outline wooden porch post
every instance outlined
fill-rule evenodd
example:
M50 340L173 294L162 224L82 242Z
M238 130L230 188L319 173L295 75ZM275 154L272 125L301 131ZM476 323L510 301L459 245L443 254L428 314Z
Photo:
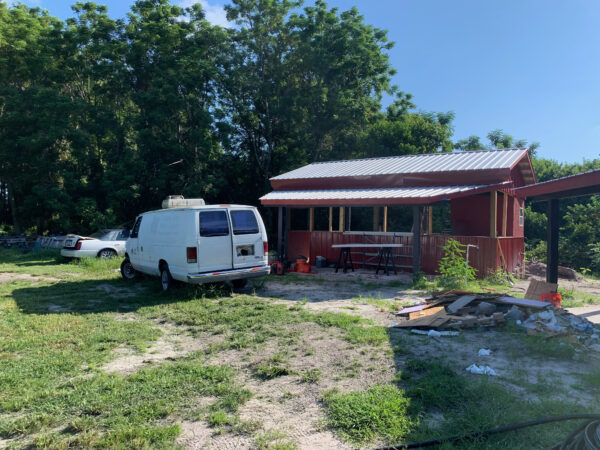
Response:
M345 207L340 207L339 210L339 231L342 232L345 230L344 221L345 211Z
M379 221L380 213L380 209L377 205L377 207L373 207L373 231L379 231Z
M281 260L282 260L283 243L283 207L279 206L278 209L278 230L277 251L278 255Z
M427 234L429 235L433 234L432 229L433 231L433 206L429 205L431 206L428 206L428 230Z
M497 238L497 191L490 192L490 238Z
M290 221L291 223L290 216L290 208L286 206L285 211L285 215L284 238L284 244L283 253L284 257L282 261L284 264L288 262L289 254L288 255L289 249L289 239Z
M333 230L333 207L329 207L329 232L332 232Z
M507 217L508 199L508 195L505 191L503 194L503 200L502 231L502 236L507 236Z
M548 218L547 231L547 262L546 281L549 283L558 283L558 249L559 227L559 199L552 199L548 201L548 207L547 214Z
M386 206L384 206L383 227L383 232L387 232L387 228L388 212L388 207Z
M420 225L421 227L420 206L416 205L413 205L413 275L420 271L420 249L421 245L420 240L421 232Z
M309 210L309 230L310 232L314 231L314 207L311 207Z

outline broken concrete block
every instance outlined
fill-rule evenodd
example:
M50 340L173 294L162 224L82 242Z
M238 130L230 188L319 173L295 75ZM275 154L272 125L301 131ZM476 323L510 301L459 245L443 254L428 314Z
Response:
M504 313L504 317L506 320L519 321L523 321L525 317L525 315L523 311L518 307L513 305L509 311L505 314Z
M476 314L479 315L483 315L487 316L492 315L495 311L496 313L496 305L486 302L480 302L477 306L476 310Z

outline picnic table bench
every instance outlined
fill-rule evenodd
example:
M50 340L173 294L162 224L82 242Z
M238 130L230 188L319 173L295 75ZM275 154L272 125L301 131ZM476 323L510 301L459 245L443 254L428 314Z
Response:
M378 248L377 258L378 257L376 272L376 275L380 269L385 270L386 275L389 275L390 264L396 275L397 273L396 266L394 260L394 256L392 253L392 249L397 248L410 247L403 244L389 244L367 243L355 243L351 244L336 244L332 245L332 248L340 248L340 252L336 266L336 274L343 263L343 272L346 273L348 267L354 271L352 256L352 249L363 248ZM384 264L382 268L382 260ZM408 255L402 255L406 257Z

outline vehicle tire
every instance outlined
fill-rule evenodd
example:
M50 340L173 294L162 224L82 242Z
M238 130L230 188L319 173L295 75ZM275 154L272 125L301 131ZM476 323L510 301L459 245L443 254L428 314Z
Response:
M248 280L244 278L245 279L240 279L232 280L232 285L234 289L240 289L244 288L247 284Z
M171 275L167 264L161 265L160 272L161 286L163 291L167 291L171 289L174 285L174 280Z
M138 273L133 267L129 259L130 258L125 258L122 263L120 267L121 274L123 278L124 279L130 281L136 279L138 275Z
M98 252L98 258L105 259L109 259L114 258L117 256L117 252L111 249L102 249L102 250Z

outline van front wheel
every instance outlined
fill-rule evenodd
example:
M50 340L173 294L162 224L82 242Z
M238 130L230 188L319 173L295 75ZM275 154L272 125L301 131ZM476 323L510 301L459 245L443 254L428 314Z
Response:
M166 264L161 267L160 272L161 284L163 291L167 291L171 289L174 285L174 281L170 273L168 266Z

